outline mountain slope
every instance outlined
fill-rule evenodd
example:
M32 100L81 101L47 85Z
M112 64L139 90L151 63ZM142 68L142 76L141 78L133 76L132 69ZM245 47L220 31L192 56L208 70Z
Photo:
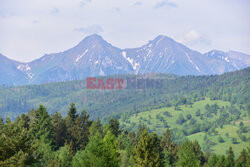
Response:
M28 76L22 72L17 68L21 63L18 62L13 60L9 59L1 54L0 55L0 84L14 85L18 85L27 83L28 79Z
M86 38L73 48L60 53L46 55L28 64L30 71L34 77L32 78L31 83L41 83L61 81L76 80L83 79L90 76L98 76L119 74L132 73L133 71L131 64L125 59L121 55L121 50L115 47L103 40L99 35L93 35Z
M171 73L181 75L196 75L217 74L221 74L226 72L233 71L245 68L250 66L250 55L245 54L238 52L232 51L226 52L218 51L214 50L204 54L202 54L196 51L192 50L168 37L160 35L151 41L147 44L141 47L132 49L125 49L122 55L132 62L136 73L147 73L151 72L160 73Z
M74 47L63 52L50 54L47 54L40 58L29 63L21 63L2 57L0 63L4 64L0 70L0 84L16 85L31 84L39 84L51 82L57 82L84 79L91 76L105 76L119 74L133 74L156 73L170 73L180 75L197 75L220 74L245 68L250 66L250 55L245 54L233 51L225 52L214 50L204 54L190 49L168 37L161 35L139 48L125 49L120 49L111 45L100 36L95 34L87 37Z
M136 73L146 73L150 72L163 73L171 73L181 75L194 75L207 74L211 74L212 72L206 63L211 59L208 57L204 57L201 53L192 50L181 44L176 42L172 39L162 35L157 37L146 45L139 48L132 49L128 49L124 50L123 54L127 56L130 59L134 60L134 64L136 64Z
M225 52L217 50L213 50L209 52L204 54L204 56L211 58L209 62L209 67L211 70L213 74L220 74L231 71L237 70L248 67L250 64L250 57L249 55L234 51Z

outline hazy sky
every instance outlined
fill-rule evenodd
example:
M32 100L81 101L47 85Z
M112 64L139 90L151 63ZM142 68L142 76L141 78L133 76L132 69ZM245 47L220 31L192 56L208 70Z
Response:
M250 54L250 0L0 0L0 53L12 59L27 62L38 58L47 53L61 52L72 47L82 40L86 36L94 33L98 33L106 40L115 46L122 48L138 47L146 43L160 34L168 36L186 45L203 53L213 49L224 50L222 51L235 50Z

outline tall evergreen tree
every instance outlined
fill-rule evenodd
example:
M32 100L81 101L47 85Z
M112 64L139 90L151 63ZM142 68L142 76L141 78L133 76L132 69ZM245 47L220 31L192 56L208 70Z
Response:
M105 154L104 151L104 145L102 137L100 133L98 132L91 136L89 142L84 151L81 150L77 152L73 159L73 166L82 167L94 167L92 166L101 167L105 167L105 159L103 155Z
M229 167L234 167L235 162L234 159L234 154L232 148L233 147L229 147L229 149L227 153L226 162L226 166Z
M69 109L68 113L67 118L71 120L69 121L75 122L76 118L78 117L77 112L77 110L74 103L71 103Z
M120 128L119 122L117 118L113 119L112 117L109 121L109 129L116 137L121 133Z
M77 111L74 103L71 103L69 108L68 113L65 119L67 131L65 132L67 133L66 136L66 142L67 144L72 146L73 151L76 152L77 148L76 144L77 142L77 137L79 137L78 134L78 129L76 125L76 121L78 117Z
M154 134L149 134L146 128L144 127L139 130L138 138L137 136L137 141L133 148L133 154L131 160L131 162L132 166L139 167L158 167L162 166L162 163L160 157L161 157L160 146L160 142L156 135Z
M4 125L3 118L0 118L0 131L1 129Z
M109 167L118 167L120 163L120 155L117 150L117 144L115 136L109 131L108 131L103 140L104 144L104 150L105 160L105 164Z
M33 152L34 160L32 163L35 165L33 166L49 166L51 160L52 161L54 158L54 154L53 149L50 143L45 135L44 135L40 136L40 137L37 149Z
M18 126L20 126L28 130L29 130L30 126L30 122L31 122L29 117L27 115L23 114L22 114L20 118L20 125Z
M177 147L173 141L172 141L171 137L171 133L170 129L167 129L165 133L164 134L163 139L161 143L161 147L163 148L164 154L164 161L165 165L171 165L176 161L177 157Z
M239 167L246 167L250 166L250 155L244 148L241 153L240 154L240 155L237 160L236 163L236 165L234 166Z
M50 115L47 113L46 108L42 105L40 105L38 109L35 112L35 117L31 126L31 131L33 136L34 135L36 139L40 140L43 135L45 142L46 143L51 143L51 144L55 143L54 138L54 134L53 127Z
M73 134L75 139L76 139L75 144L76 150L82 149L83 150L87 144L88 143L88 139L89 135L90 134L89 129L92 123L92 122L89 118L89 116L84 109L78 118L77 116L75 127L76 125L75 131L76 129L76 133Z
M96 120L98 121L93 121L89 129L90 136L91 135L93 135L98 132L99 133L103 136L103 131L100 119Z
M62 147L58 150L57 151L55 154L55 158L53 160L50 164L50 166L61 167L71 167L72 165L72 155L70 153L70 147L67 145L66 145Z
M55 137L55 144L57 148L64 146L64 145L66 138L66 125L65 121L62 117L60 113L56 112L52 117L53 131L54 129Z
M224 155L220 156L219 156L216 164L215 167L226 167L226 160Z
M37 147L32 154L33 159L31 163L33 163L39 166L48 166L49 162L49 161L53 159L53 153L55 141L55 136L53 128L52 121L50 116L47 112L45 107L41 104L36 111L35 109L33 121L31 125L30 132L29 136L33 143L31 143Z
M200 146L197 140L196 139L193 143L193 146L195 154L198 159L201 163L202 166L205 162L205 158Z
M30 160L32 159L31 154L33 150L35 147L35 145L32 145L32 141L29 137L28 132L29 127L25 124L29 125L29 120L27 120L22 116L20 117L19 117L13 122L8 121L8 123L2 125L1 129L0 138L0 166L18 166L27 165Z
M0 166L3 167L23 167L27 165L26 162L28 158L28 154L23 152L21 149L20 151L19 151L8 159L4 161L1 161L0 159Z
M177 155L178 157L177 166L184 167L199 167L200 165L200 160L196 157L193 146L192 142L190 142L186 140L184 143L182 143L178 149Z
M218 157L214 154L211 156L210 157L207 164L208 164L209 167L214 167L216 164L218 160Z

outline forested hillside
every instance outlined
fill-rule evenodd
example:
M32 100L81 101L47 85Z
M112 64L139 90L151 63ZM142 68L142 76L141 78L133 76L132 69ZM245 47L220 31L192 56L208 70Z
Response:
M135 76L139 78L148 78L163 79L163 89L136 89L106 90L86 90L86 81L77 81L38 85L34 85L18 87L1 87L0 96L0 106L1 116L4 120L13 121L23 113L34 112L32 109L42 104L46 106L49 115L61 114L63 118L67 116L67 107L74 101L77 111L86 110L92 120L96 120L99 118L104 124L109 122L110 118L115 118L119 120L121 125L121 129L129 132L134 131L136 132L145 125L148 132L156 133L158 135L163 135L167 128L171 129L172 140L177 144L183 143L186 139L192 141L197 140L201 147L201 151L224 155L229 147L232 147L236 156L240 154L241 150L249 145L250 111L249 90L250 68L239 71L228 73L222 75L206 76L188 76L182 77L173 75L153 74ZM112 76L117 78L136 77L132 75L126 75L124 76Z
M7 116L13 119L22 113L25 113L43 103L47 108L49 113L52 114L57 111L65 117L67 112L66 108L70 103L74 102L79 110L86 109L93 119L107 117L115 114L119 118L121 113L128 111L135 112L139 112L149 107L154 107L176 105L174 104L184 97L189 102L195 101L207 97L213 99L218 99L238 104L246 108L244 109L248 111L250 107L249 96L250 96L249 91L250 68L246 68L246 69L221 75L203 76L187 76L181 77L173 75L156 74L137 76L138 77L142 77L159 78L164 79L163 85L163 89L137 89L107 90L86 90L86 81L76 81L55 83L39 85L35 85L12 87L0 86L0 116L5 118ZM127 75L123 76L114 76L116 77L121 78L131 77L131 75Z
M58 112L50 116L45 107L41 105L35 110L31 110L28 114L23 114L12 121L8 117L4 123L3 119L0 120L0 166L6 167L13 166L40 166L67 167L71 166L76 167L119 167L117 166L127 167L131 166L136 167L161 167L165 166L192 167L206 166L207 167L248 167L250 162L250 148L243 148L239 156L235 156L233 148L229 147L226 155L217 155L212 153L208 150L203 152L198 142L185 140L184 142L178 143L174 142L172 135L176 131L165 128L163 135L161 136L149 132L145 126L141 127L138 132L121 130L117 119L110 119L107 124L102 125L99 119L95 121L91 120L88 114L84 110L78 114L74 104L71 104L66 117L64 119Z

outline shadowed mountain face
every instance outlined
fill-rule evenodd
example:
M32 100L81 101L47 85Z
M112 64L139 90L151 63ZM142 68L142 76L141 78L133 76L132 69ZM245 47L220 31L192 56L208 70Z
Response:
M20 63L13 60L9 59L1 54L0 55L0 84L4 84L11 85L16 84L14 85L24 84L28 83L28 78L26 73L24 73L18 68Z
M123 54L134 61L135 71L138 73L146 73L150 72L167 73L171 73L181 75L192 75L207 74L211 74L212 72L207 63L210 59L209 57L205 56L198 52L192 50L181 44L176 42L172 39L165 36L159 36L152 41L145 45L139 48L131 49L124 50Z
M87 37L76 46L68 50L59 53L47 54L40 58L29 63L22 63L11 60L0 54L0 84L16 85L29 84L38 84L50 82L57 82L62 81L77 80L92 76L100 76L120 74L129 74L133 73L137 74L150 73L171 73L181 75L193 75L220 74L226 72L245 68L250 66L250 55L245 54L233 51L225 52L214 50L204 54L192 50L168 37L160 35L142 47L131 49L125 49L123 50L113 46L107 42L99 35L92 35Z
M121 55L122 51L118 48L114 47L110 44L103 40L99 35L93 35L86 38L73 48L60 53L46 55L35 61L28 63L32 76L30 79L30 83L41 83L61 81L76 80L83 79L89 76L101 76L113 74L117 74L134 73L131 64L125 59Z

